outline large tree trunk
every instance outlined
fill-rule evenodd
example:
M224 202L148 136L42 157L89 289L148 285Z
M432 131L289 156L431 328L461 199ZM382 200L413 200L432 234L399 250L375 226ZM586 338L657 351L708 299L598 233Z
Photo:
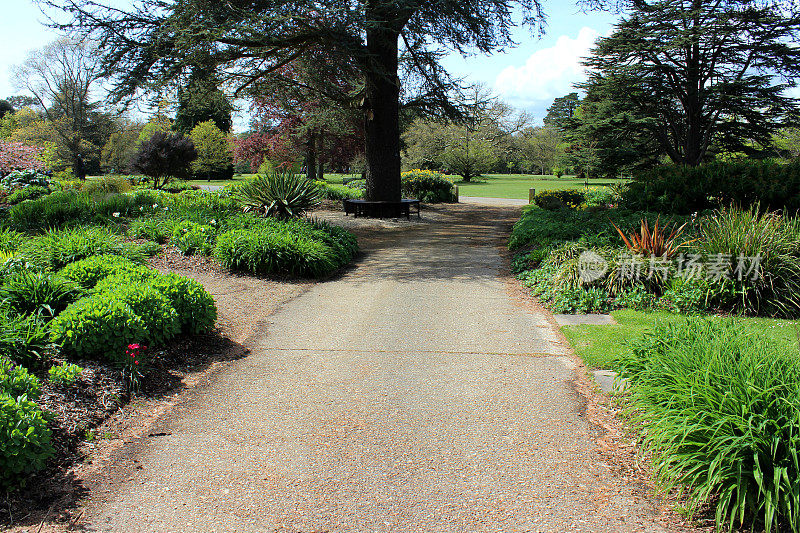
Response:
M365 132L366 182L365 200L374 201L389 201L398 202L401 198L401 188L400 175L401 169L399 119L399 102L400 84L398 76L398 41L399 33L384 29L372 29L367 31L367 46L373 63L366 73Z
M316 179L317 167L316 140L314 131L313 129L309 131L307 144L306 161L306 169L307 179L312 180Z
M325 181L324 174L324 164L321 157L323 153L324 149L324 135L322 131L320 131L317 136L317 151L316 149L317 157L317 181Z
M85 163L83 157L79 154L75 156L73 164L73 172L77 178L81 180L85 180L86 176Z

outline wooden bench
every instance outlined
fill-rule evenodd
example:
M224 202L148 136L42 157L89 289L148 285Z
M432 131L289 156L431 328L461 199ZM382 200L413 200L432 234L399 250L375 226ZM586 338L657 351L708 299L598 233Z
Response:
M404 216L410 220L411 210L413 206L418 217L421 218L420 207L420 201L416 199L403 199L398 202L378 201L370 201L359 199L348 199L343 201L343 205L346 216L352 213L356 218L360 216L374 218L398 218Z

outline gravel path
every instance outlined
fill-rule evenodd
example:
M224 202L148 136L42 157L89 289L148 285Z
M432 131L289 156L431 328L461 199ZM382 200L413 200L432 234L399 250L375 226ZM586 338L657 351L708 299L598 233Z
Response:
M359 235L365 254L358 266L334 280L314 285L271 315L247 342L253 353L218 372L208 385L197 387L129 453L130 463L114 483L91 494L85 511L86 531L182 532L543 531L660 531L652 504L614 476L596 452L597 429L584 420L580 398L573 385L574 362L545 315L532 312L509 296L499 248L519 209L460 205L424 212L422 222L345 220ZM318 213L318 217L341 221L339 214Z

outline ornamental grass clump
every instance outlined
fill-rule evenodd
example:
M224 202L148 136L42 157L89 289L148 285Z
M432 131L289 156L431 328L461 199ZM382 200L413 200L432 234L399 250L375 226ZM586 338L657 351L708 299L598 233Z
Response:
M798 353L788 353L762 336L744 332L736 320L715 321L693 319L679 324L662 324L635 344L630 354L620 357L616 365L622 376L630 380L628 415L632 424L642 429L641 451L651 455L656 478L665 490L680 489L696 507L709 504L716 509L717 526L761 528L767 531L800 531L800 359Z
M800 235L798 218L771 212L762 212L759 205L745 209L733 207L722 209L703 219L699 237L696 244L697 251L706 258L721 257L729 263L728 274L737 279L740 297L734 304L733 311L752 314L794 317L800 316ZM745 258L747 267L743 272L739 262ZM749 258L758 258L757 264ZM749 273L751 265L757 267Z
M215 255L222 265L233 270L241 270L259 274L288 274L297 276L318 278L326 276L350 262L357 250L357 244L354 236L345 230L324 224L296 220L282 222L274 220L263 222L256 226L228 231L218 237L215 251Z

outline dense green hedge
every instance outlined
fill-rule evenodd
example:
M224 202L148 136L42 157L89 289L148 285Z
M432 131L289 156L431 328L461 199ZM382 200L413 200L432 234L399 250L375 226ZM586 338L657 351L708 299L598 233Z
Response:
M742 161L738 162L715 162L693 167L674 165L665 165L637 174L624 192L624 205L635 210L645 210L665 213L688 214L735 204L743 208L760 203L762 209L777 210L787 209L791 214L800 211L800 162L785 164L769 161Z

